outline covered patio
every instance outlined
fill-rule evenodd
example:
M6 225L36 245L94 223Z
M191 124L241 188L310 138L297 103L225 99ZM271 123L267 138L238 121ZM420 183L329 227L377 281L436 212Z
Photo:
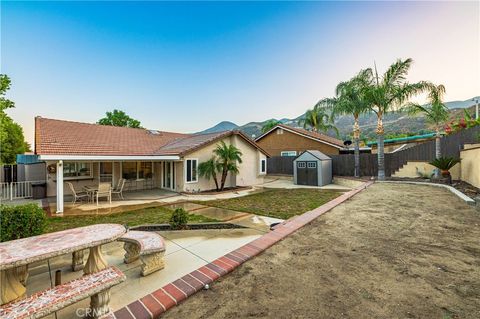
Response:
M109 212L108 211L122 205L133 205L176 195L176 178L182 171L182 163L177 156L170 156L163 159L147 160L140 157L123 160L119 157L112 158L107 160L95 161L87 156L72 156L72 158L58 158L54 160L48 156L39 156L47 162L47 190L51 211L60 214L66 212L75 214L94 210ZM99 206L93 198L85 196L87 190L98 190L100 183L110 184L111 202L108 197L99 198ZM75 201L75 194L80 199Z

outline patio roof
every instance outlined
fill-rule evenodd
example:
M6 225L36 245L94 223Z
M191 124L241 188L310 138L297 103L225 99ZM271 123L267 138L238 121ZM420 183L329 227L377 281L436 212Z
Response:
M42 160L110 160L114 159L131 160L177 160L181 156L234 134L239 136L266 155L269 155L240 131L228 131L206 134L188 134L133 128L106 126L101 125L35 117L35 153L39 155Z

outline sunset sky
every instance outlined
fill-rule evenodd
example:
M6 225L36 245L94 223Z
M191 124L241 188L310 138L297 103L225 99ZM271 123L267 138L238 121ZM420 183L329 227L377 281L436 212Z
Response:
M23 126L28 141L33 142L34 116L89 122L96 122L108 110L118 107L140 121L144 127L168 131L195 132L211 126L222 120L228 120L241 125L251 121L298 116L321 98L332 96L337 83L350 78L362 68L371 67L375 61L381 71L397 59L411 57L415 61L409 77L411 81L426 80L444 84L447 90L446 100L464 100L480 94L480 10L478 2L226 2L143 2L1 2L1 72L10 75L13 87L7 96L16 103L16 108L7 112Z

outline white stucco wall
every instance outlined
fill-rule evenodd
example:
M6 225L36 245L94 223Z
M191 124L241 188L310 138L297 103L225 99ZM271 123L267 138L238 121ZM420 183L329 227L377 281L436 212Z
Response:
M263 183L264 175L260 174L260 158L266 159L266 156L242 138L236 135L233 135L222 140L227 144L231 144L239 148L242 153L242 162L239 166L239 174L235 176L229 175L226 180L225 187L244 186L249 186ZM215 189L215 185L214 181L199 177L197 182L190 183L186 183L185 178L185 160L190 159L197 159L199 164L208 160L212 157L213 151L220 142L219 141L189 154L182 158L183 162L182 165L177 165L182 168L179 172L177 169L177 179L178 191L190 192L203 191ZM216 177L220 183L221 176Z

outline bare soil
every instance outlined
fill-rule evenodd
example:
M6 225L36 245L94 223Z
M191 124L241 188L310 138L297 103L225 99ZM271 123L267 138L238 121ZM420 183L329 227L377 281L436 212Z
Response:
M367 318L480 318L480 214L447 190L435 187L384 183L373 185L345 203L340 205L240 267L227 276L212 284L210 290L200 292L165 314L165 318Z

